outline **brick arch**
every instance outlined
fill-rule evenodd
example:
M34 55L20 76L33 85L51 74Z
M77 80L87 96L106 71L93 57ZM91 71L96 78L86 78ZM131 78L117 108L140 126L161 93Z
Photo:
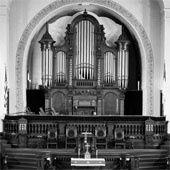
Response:
M127 10L117 3L110 0L105 1L97 0L63 0L61 1L57 1L53 2L44 8L40 11L35 16L29 23L25 29L22 35L18 45L16 56L16 111L18 112L23 111L24 105L24 101L26 101L26 91L24 87L26 86L26 66L25 62L27 61L28 53L27 55L26 50L30 44L30 37L34 35L32 34L41 21L48 17L52 13L56 11L60 8L68 5L77 4L83 3L83 2L92 4L107 8L112 11L115 15L119 17L123 22L134 34L139 44L140 50L141 51L142 69L143 101L143 108L143 113L147 113L149 115L153 115L153 54L150 41L143 27L137 19Z

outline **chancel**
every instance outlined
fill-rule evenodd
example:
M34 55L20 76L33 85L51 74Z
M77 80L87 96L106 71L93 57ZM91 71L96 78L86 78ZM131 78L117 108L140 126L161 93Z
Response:
M126 170L153 169L168 170L170 165L170 126L169 122L170 84L170 66L169 31L170 5L169 0L149 0L145 1L137 0L80 0L29 0L25 1L17 0L1 0L0 7L0 22L1 26L0 31L2 55L0 55L0 77L2 81L0 85L1 94L0 99L1 118L0 127L0 156L2 161L0 169L37 169L76 170L81 169Z

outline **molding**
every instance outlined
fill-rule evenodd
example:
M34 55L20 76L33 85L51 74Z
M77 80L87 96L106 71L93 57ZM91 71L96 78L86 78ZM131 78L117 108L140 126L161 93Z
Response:
M145 112L147 112L146 115L153 115L153 69L153 54L151 44L146 32L145 31L143 27L135 17L128 11L123 7L117 3L112 1L113 0L59 0L53 2L47 6L37 13L27 26L24 31L19 42L16 55L16 111L18 112L23 111L24 106L23 101L25 100L23 96L24 96L23 85L24 87L23 70L23 58L28 56L24 56L25 49L27 45L29 37L32 33L33 31L43 19L60 8L66 6L74 4L88 3L97 5L105 7L111 10L123 20L129 27L134 28L132 29L136 31L136 38L141 41L141 45L140 50L143 50L143 55L145 62L142 62L142 65L147 68L146 73L146 79L145 81L146 87L142 87L146 89L146 93L144 97L145 103L143 103L143 105L147 104Z

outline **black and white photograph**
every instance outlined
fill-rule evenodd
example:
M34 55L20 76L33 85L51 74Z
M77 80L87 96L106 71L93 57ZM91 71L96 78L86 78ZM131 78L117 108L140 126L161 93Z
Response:
M0 0L0 132L0 169L5 170L170 170L170 164L170 0Z

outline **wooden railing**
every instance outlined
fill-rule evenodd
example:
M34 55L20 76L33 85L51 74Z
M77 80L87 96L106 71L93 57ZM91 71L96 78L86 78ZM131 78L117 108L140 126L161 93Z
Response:
M136 148L140 148L145 147L145 137L146 139L145 124L146 120L151 119L154 121L153 130L151 137L155 145L159 145L164 139L167 134L167 122L164 117L159 117L137 116L77 116L73 115L57 116L50 116L28 115L22 115L12 116L6 115L4 121L4 132L7 138L11 143L15 145L20 144L25 136L25 146L31 147L34 142L38 139L45 142L47 138L47 132L49 129L56 128L58 135L58 139L62 139L63 143L66 136L66 126L70 125L76 127L78 135L84 131L93 132L91 133L95 134L95 128L99 126L106 127L106 135L107 141L113 143L114 137L114 129L119 128L124 130L125 141L127 139L132 139ZM22 123L21 119L26 120L26 125L18 125ZM27 127L23 133L23 130L18 127ZM20 141L20 137L22 138Z

